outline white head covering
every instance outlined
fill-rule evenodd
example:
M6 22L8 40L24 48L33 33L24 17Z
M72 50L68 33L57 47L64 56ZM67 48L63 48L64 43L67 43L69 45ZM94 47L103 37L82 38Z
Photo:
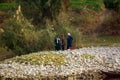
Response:
M68 33L69 36L72 34Z

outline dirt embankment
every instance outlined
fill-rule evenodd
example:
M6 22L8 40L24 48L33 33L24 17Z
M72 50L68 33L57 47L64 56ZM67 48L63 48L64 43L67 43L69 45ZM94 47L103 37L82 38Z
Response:
M0 10L0 28L3 28L5 26L6 20L7 17L5 12Z

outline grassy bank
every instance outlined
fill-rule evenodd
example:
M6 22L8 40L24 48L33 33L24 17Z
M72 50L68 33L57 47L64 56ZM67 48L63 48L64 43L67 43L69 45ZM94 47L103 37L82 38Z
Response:
M87 35L88 36L82 36L81 40L81 44L80 42L79 47L85 47L98 46L120 46L120 37L118 36L100 36L96 37Z
M94 47L99 46L111 46L109 47L114 46L118 47L119 46L120 48L120 37L118 36L100 36L96 37L88 35L86 36L84 35L83 37L82 35L79 42L81 43L76 44L78 43L74 43L77 41L74 42L73 40L73 46L75 46L77 48L85 47L89 47L94 46ZM0 60L3 60L10 57L14 56L14 53L8 51L2 48L0 50Z
M5 59L10 58L15 56L15 53L11 52L13 51L8 50L5 48L0 48L0 61L4 60Z

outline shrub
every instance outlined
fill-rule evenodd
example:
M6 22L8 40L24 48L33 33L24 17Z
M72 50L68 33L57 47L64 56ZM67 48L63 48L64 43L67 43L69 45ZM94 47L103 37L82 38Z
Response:
M39 29L32 25L30 20L29 22L23 15L21 11L20 7L19 5L17 12L14 16L14 19L12 16L12 19L9 19L4 30L2 37L1 37L3 41L8 48L12 50L19 55L28 53L35 52L42 50L53 50L54 48L54 38L56 34L60 34L58 35L64 34L67 38L67 34L69 31L72 35L74 39L74 45L76 46L79 42L80 37L79 35L79 31L76 29L75 29L68 24L70 24L68 18L69 20L68 16L65 15L67 14L61 14L64 16L58 16L58 19L57 17L55 21L54 19L52 23L48 18L48 22L50 22L44 26L46 26L44 29L42 28ZM54 30L51 29L54 28ZM41 26L43 25L38 25ZM46 21L47 23L47 20Z
M55 17L56 19L56 17L59 13L62 6L61 1L62 0L33 0L35 1L31 0L17 0L15 1L19 2L22 8L23 15L28 19L30 19L28 20L32 19L32 23L38 28L45 28L44 24L45 26L46 23L46 19L53 20ZM43 26L41 26L42 24Z
M115 9L119 6L120 2L119 0L104 0L105 7L108 9L113 9L114 10Z
M6 27L5 28L4 32L2 36L2 39L3 41L9 49L17 51L16 50L16 46L18 49L18 45L21 46L22 44L22 42L21 42L23 38L22 34L23 35L21 32L22 27L13 20L9 20Z
M50 49L52 50L54 46L54 42L52 41L54 41L55 33L51 31L48 29L35 30L33 26L32 28L31 26L26 20L26 24L25 21L23 25L23 22L17 22L13 19L12 19L10 20L9 20L6 27L5 26L5 30L2 36L2 39L5 44L8 48L12 50L19 55L27 53L36 52L42 50L50 50Z

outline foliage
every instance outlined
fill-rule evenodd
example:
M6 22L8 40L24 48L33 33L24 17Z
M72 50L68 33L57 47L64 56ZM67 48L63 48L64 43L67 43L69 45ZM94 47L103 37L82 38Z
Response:
M17 3L13 2L9 3L0 3L0 9L10 9L17 6Z
M35 1L31 0L17 0L20 4L22 6L22 10L23 14L27 19L32 20L32 23L37 27L45 28L46 20L47 19L52 20L56 18L59 13L59 12L61 8L61 0L33 0Z
M93 31L97 25L96 25L99 21L100 13L96 11L100 11L104 8L103 1L101 0L78 0L74 1L72 0L70 3L72 9L73 11L73 7L77 13L78 11L77 16L75 13L71 15L71 12L68 12L68 13L61 10L65 4L64 5L62 4L66 1L66 3L70 1L68 0L23 0L15 0L18 2L16 3L0 3L0 6L3 6L3 8L10 8L15 6L19 1L19 3L22 7L22 12L19 14L18 15L19 11L17 11L17 14L13 16L14 13L10 13L12 14L12 19L8 20L8 21L2 33L0 31L0 46L4 45L5 46L6 46L13 51L19 55L28 53L35 52L43 50L53 50L54 48L54 39L55 35L64 35L65 41L66 41L68 31L69 32L70 32L74 40L73 41L73 46L77 47L81 47L95 45L95 46L112 45L112 43L115 44L120 42L111 41L112 39L110 38L111 40L106 39L106 37L102 38L96 38L98 39L91 37L90 39L89 37L87 38L82 37L81 32L79 31L83 31L83 32L88 34L93 32ZM116 29L120 30L119 29L117 24L119 23L119 17L115 19L113 18L109 19L108 21L106 20L105 24L102 24L104 28L102 28L102 32L109 30L107 27L105 30L106 25L108 26L110 26L106 24L109 23L111 26L115 22L116 22L115 27L117 27ZM71 26L71 22L75 23L76 24ZM113 25L111 28L112 30L115 29ZM116 39L120 40L118 38L114 38ZM80 27L80 28L77 27L81 26ZM104 40L105 38L105 42Z
M5 28L4 27L4 32L2 33L2 37L0 38L4 41L3 42L5 45L6 46L10 49L12 50L19 55L27 53L36 52L42 50L50 50L51 48L51 51L54 47L54 43L53 41L55 40L53 40L55 36L54 32L52 32L52 31L48 29L44 29L36 30L35 27L32 27L34 26L29 23L31 22L27 22L29 21L25 18L24 17L21 13L20 11L16 11L18 12L17 16L16 14L13 19L8 20L8 22Z
M76 1L72 0L70 3L71 6L80 6L78 7L85 8L92 9L96 11L102 10L103 4L102 0L80 0Z
M18 56L8 60L5 61L8 62L8 63L12 61L13 62L22 63L36 65L45 65L43 66L48 65L56 65L54 66L64 65L65 63L65 58L62 56L58 54L53 53L45 51L44 52L36 53L32 53L28 55L26 55Z
M55 34L49 30L44 30L46 29L40 30L33 30L35 31L31 30L27 30L27 29L23 32L25 41L24 44L25 51L28 53L35 52L43 50L53 50L54 48L54 42L53 41L55 40L53 40L55 36Z
M118 7L120 4L120 0L104 0L105 7L108 9L113 9L113 10L118 8Z
M95 37L92 35L85 35L81 37L79 45L80 44L79 48L80 47L88 47L95 46L93 47L100 46L120 46L120 37L118 36L106 36L102 35L104 36L99 36Z
M21 41L24 41L22 40L23 36L22 38L22 33L20 32L21 30L20 24L19 26L15 21L11 20L7 22L9 23L8 24L5 28L5 30L2 36L2 39L3 41L9 49L14 50L16 50L16 46L17 47L23 44ZM13 22L14 22L14 23L13 24Z

